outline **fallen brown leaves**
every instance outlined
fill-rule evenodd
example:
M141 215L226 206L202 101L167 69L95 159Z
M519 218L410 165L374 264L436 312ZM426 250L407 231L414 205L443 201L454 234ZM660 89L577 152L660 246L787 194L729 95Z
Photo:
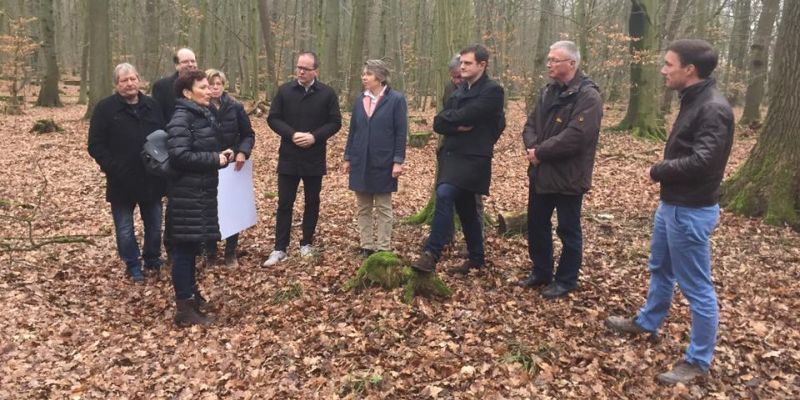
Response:
M173 293L168 277L141 285L129 284L116 255L109 209L103 198L104 177L85 151L87 124L79 120L83 106L52 110L28 107L24 116L0 116L1 198L19 203L33 203L44 173L50 184L34 228L42 236L98 235L95 246L75 244L46 246L34 251L2 255L0 271L0 398L175 398L179 399L254 398L634 398L797 398L800 394L800 331L798 289L800 254L797 233L725 213L713 238L713 266L722 311L719 346L709 380L700 384L670 388L657 386L652 378L683 355L690 319L687 303L678 295L659 343L609 334L601 324L609 313L634 313L646 294L650 225L659 190L646 182L645 168L661 156L661 144L636 141L622 134L603 133L596 165L593 191L585 197L585 255L579 290L560 302L544 301L536 291L518 289L514 283L529 272L525 239L500 237L488 229L488 273L463 279L445 278L455 293L449 301L417 299L412 307L401 303L398 291L371 290L343 293L341 287L359 265L354 199L338 167L347 131L333 138L329 155L330 174L324 180L321 218L317 238L323 254L313 263L299 261L295 241L288 261L269 271L258 267L272 247L276 199L266 194L276 191L277 136L267 130L264 119L253 120L258 137L254 154L259 225L242 235L239 269L216 267L203 271L200 284L215 306L219 324L206 330L173 328ZM511 104L508 130L498 144L491 197L485 203L490 215L525 208L528 183L519 135L524 119L519 104ZM396 219L410 215L425 205L434 176L433 140L423 149L409 149L407 168L394 202ZM428 228L397 225L393 242L398 255L414 257ZM28 133L34 119L52 118L67 131L36 136ZM755 139L751 136L736 142L729 172L744 160ZM1 236L20 236L23 226L5 220ZM458 263L454 253L445 255L442 269ZM619 110L608 109L607 125L618 119ZM0 212L11 216L16 210L3 204Z

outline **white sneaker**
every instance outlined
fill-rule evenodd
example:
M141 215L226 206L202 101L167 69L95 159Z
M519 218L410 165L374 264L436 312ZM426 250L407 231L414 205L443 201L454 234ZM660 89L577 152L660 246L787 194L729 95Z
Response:
M282 261L286 260L288 257L286 252L278 250L274 250L270 255L267 260L263 263L262 267L269 267L273 266Z
M315 252L315 250L313 246L309 244L305 245L300 246L300 253L301 257L306 257L313 256Z

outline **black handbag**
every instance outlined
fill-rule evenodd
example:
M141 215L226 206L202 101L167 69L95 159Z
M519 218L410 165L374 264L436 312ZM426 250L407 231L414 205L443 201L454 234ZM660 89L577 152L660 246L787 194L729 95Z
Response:
M167 142L168 134L163 130L156 130L148 135L142 149L140 154L146 171L150 174L168 179L174 179L180 176L180 172L177 171L170 166L167 148Z

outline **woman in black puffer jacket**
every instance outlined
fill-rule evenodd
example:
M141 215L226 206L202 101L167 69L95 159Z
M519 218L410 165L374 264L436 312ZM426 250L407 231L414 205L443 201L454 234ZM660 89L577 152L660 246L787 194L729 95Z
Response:
M231 97L224 89L227 82L224 72L214 69L207 69L206 73L211 93L210 108L214 113L219 125L221 139L223 148L231 148L235 154L235 171L240 171L246 161L250 156L254 144L255 138L251 123L244 109L243 105ZM227 238L224 253L225 265L229 267L238 267L238 260L236 254L236 249L238 242L238 233ZM205 243L207 265L212 265L216 263L217 251L217 241L210 241Z
M233 158L233 151L222 146L218 124L209 108L210 91L206 76L202 71L194 70L181 74L175 82L175 90L178 97L174 114L168 126L168 150L171 166L182 174L177 178L167 182L168 211L168 231L172 244L172 277L176 300L175 322L180 326L199 324L207 325L212 322L200 309L206 305L197 287L195 272L195 258L202 243L220 238L217 210L218 169L226 166Z

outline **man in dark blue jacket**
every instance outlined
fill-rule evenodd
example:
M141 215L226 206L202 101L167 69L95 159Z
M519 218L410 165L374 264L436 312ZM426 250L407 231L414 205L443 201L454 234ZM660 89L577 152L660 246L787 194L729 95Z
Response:
M710 266L710 237L719 219L719 189L733 142L734 120L730 105L716 87L715 81L710 75L717 65L717 53L707 41L683 38L668 45L661 73L665 78L667 88L680 91L680 110L665 147L664 160L656 163L648 171L649 178L661 186L661 200L655 215L649 263L651 279L646 303L635 318L612 316L605 321L610 330L635 334L646 333L655 336L670 308L676 283L689 302L692 318L690 341L684 359L675 364L672 370L659 375L658 380L665 384L687 383L708 373L715 347L719 320L719 312Z
M118 253L126 265L128 275L136 282L144 280L141 255L144 261L145 270L155 272L161 267L160 252L162 209L161 200L165 191L165 182L160 178L146 173L140 154L147 135L164 127L161 111L155 101L139 91L139 75L132 65L124 63L115 67L114 74L116 93L99 101L91 117L88 139L88 150L107 177L106 200L111 203ZM133 211L138 204L144 227L144 250L140 251L134 231Z
M413 268L425 272L434 271L444 246L450 237L453 224L453 207L459 216L468 250L468 259L462 264L448 272L462 274L485 267L484 245L480 219L476 205L476 194L488 195L491 177L491 166L494 145L505 127L504 105L504 90L498 83L488 77L486 72L489 56L488 50L483 45L472 45L461 51L460 65L463 81L448 99L445 107L434 119L434 131L445 136L438 158L439 172L436 190L436 202L430 235L422 253L412 264Z

